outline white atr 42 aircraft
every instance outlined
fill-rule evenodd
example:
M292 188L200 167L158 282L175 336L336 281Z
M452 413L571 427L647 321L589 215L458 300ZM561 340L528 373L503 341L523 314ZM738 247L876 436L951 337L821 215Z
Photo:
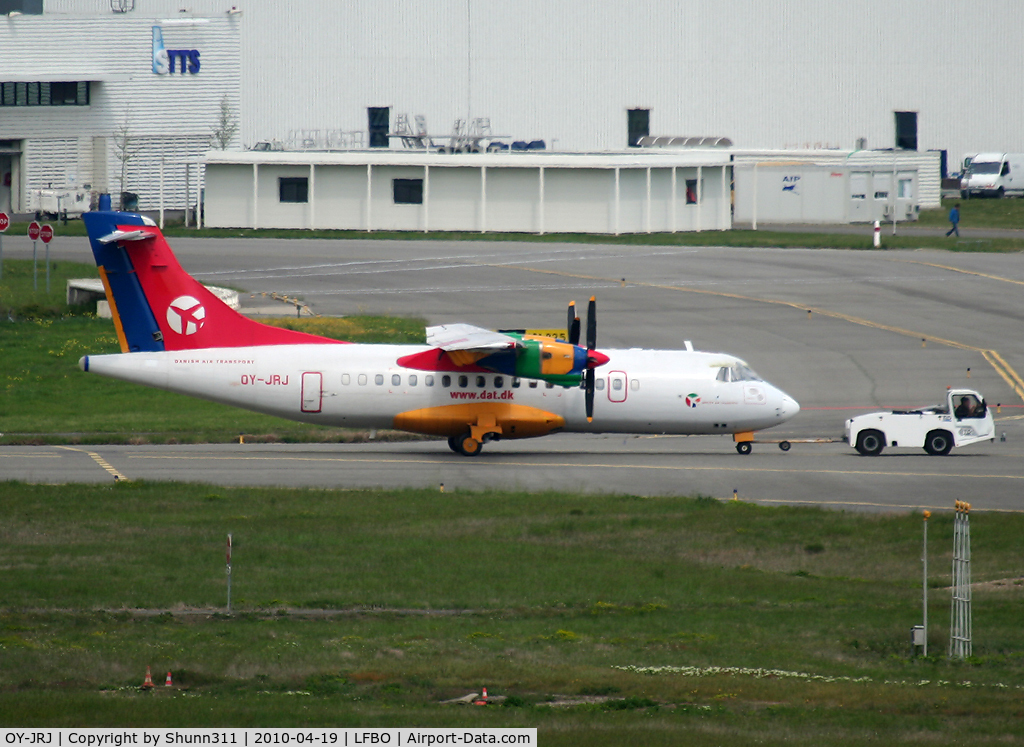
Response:
M754 432L786 422L799 412L798 402L756 375L742 360L727 354L679 350L615 349L596 351L596 319L593 298L588 309L586 348L579 344L580 324L571 305L565 339L512 332L494 332L463 324L427 328L427 345L353 344L261 324L232 310L182 269L159 229L146 217L131 213L91 212L83 216L113 316L122 354L84 356L79 367L88 372L198 397L298 421L335 427L388 428L447 437L450 448L463 455L477 455L489 441L543 436L554 432L685 434L732 434L739 454L750 453Z

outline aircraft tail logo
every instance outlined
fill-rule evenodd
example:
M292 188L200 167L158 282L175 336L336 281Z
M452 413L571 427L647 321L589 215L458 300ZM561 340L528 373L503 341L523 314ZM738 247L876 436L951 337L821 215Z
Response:
M203 326L205 322L206 312L199 300L191 296L184 295L174 299L168 307L166 315L168 324L175 333L183 335L192 335L198 332Z

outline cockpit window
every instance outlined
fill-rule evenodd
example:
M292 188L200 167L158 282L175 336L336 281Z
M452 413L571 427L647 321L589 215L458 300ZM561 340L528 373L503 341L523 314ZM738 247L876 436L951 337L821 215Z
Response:
M743 363L735 363L727 369L721 369L718 373L718 381L762 381L762 379L753 368ZM722 379L722 371L728 371L728 378Z
M715 379L720 382L726 382L726 383L730 381L730 371L729 367L722 366L719 370Z

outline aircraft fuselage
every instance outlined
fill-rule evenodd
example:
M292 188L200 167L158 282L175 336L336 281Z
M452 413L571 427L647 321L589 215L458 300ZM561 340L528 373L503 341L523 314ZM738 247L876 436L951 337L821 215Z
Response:
M432 349L426 346L349 344L323 345L301 344L129 353L83 357L82 369L98 374L299 421L334 427L393 428L447 436L465 430L465 423L490 415L497 418L501 438L531 437L557 431L603 433L732 434L764 429L785 422L799 411L799 405L785 393L753 375L741 360L727 354L679 350L603 349L610 361L598 371L593 423L586 420L583 388L553 385L534 379L519 379L489 372L431 371L402 367L396 360Z

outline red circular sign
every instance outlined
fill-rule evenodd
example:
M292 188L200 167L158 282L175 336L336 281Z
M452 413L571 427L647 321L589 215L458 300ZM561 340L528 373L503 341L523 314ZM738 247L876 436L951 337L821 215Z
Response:
M5 212L0 212L0 232L4 232L9 228L10 222L9 216Z
M53 237L53 230L52 225L46 224L41 227L39 232L39 236L42 241L46 244L50 243Z
M29 239L34 241L38 239L40 234L40 225L34 221L29 224L28 231L28 235Z

